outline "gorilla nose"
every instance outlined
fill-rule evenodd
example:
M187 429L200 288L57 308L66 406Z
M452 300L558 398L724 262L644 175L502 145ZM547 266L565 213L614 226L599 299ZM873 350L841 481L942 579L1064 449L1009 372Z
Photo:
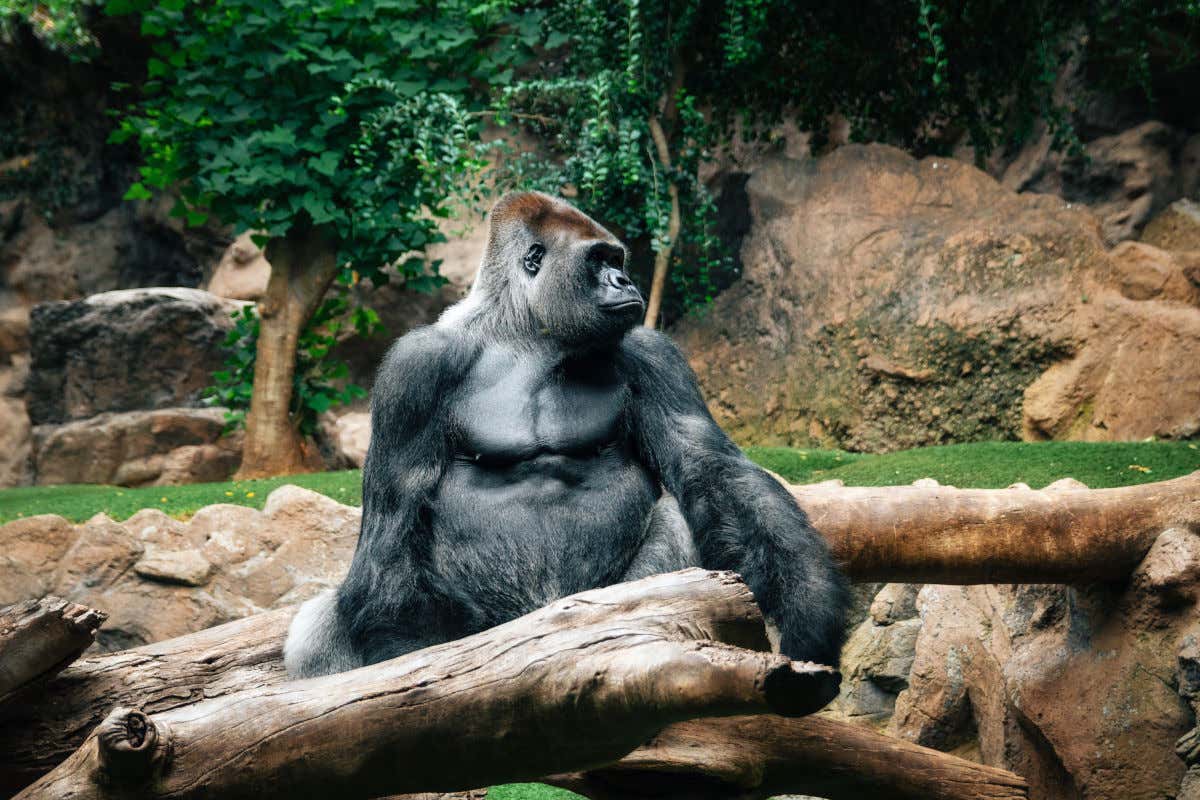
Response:
M614 269L607 269L604 278L606 283L611 287L622 290L627 290L635 288L633 282L626 276L624 272Z

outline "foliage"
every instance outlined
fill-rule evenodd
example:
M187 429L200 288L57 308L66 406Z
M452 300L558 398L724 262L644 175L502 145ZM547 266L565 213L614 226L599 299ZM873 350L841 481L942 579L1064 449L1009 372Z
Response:
M304 435L315 435L319 422L318 415L333 407L367 396L363 388L347 382L348 368L344 362L329 358L330 351L336 344L348 310L348 302L344 296L335 294L324 301L299 338L290 414ZM214 385L205 390L205 398L208 403L229 408L226 417L228 430L243 425L252 394L259 323L256 307L248 305L233 313L234 324L223 342L228 354L224 369L213 373ZM356 309L361 313L374 314L367 309Z
M154 190L176 190L182 199L175 210L191 225L203 224L211 215L242 230L254 230L260 244L301 224L321 226L336 244L340 270L334 304L345 304L345 288L365 278L381 285L397 275L409 288L430 291L443 281L420 254L428 244L443 240L437 221L451 215L457 201L474 202L473 178L483 165L474 149L478 124L469 107L479 84L528 54L529 24L502 0L480 3L401 0L209 0L200 4L176 0L108 0L109 14L140 14L142 33L154 42L145 83L113 139L136 139L146 160L126 198L148 199ZM324 362L332 343L309 327L299 369L298 424L311 426L310 412L351 396L328 388L345 369ZM246 376L250 366L243 358L221 374L213 396L238 408L248 401ZM354 325L366 332L378 319L359 311ZM332 318L328 303L315 325L329 328ZM250 333L245 319L239 337Z
M0 0L0 42L11 41L19 24L26 24L39 39L52 49L64 52L70 57L84 60L95 54L97 45L96 38L87 26L87 14L90 8L97 4L97 0Z
M1062 477L1075 477L1094 489L1172 479L1200 469L1200 442L1089 443L1085 442L988 442L916 449L881 455L867 455L828 450L750 447L746 451L751 460L799 484L839 478L851 486L906 485L919 478L932 477L945 484L966 488L1002 488L1019 481L1038 489ZM176 517L190 515L207 504L228 503L262 508L270 491L284 484L300 485L350 505L361 505L361 474L357 470L296 475L266 480L133 488L91 485L25 487L0 490L0 524L22 517L53 512L79 523L101 512L122 521L143 508L154 507ZM512 799L513 793L538 791L533 785L516 785L504 788L504 797Z
M944 153L965 141L981 160L996 149L1018 147L1044 121L1061 149L1078 147L1069 109L1055 96L1055 84L1068 58L1077 57L1108 86L1141 85L1150 93L1154 75L1196 62L1200 5L1196 0L1024 0L1008 3L929 0L822 2L675 0L559 0L546 7L546 55L536 71L499 93L500 120L525 126L549 142L557 157L552 163L516 158L504 179L547 190L576 192L583 208L654 253L665 247L668 181L679 187L685 214L680 248L675 251L675 314L703 305L728 278L729 262L714 233L713 197L699 176L736 137L770 143L775 124L788 117L811 132L814 150L825 146L835 114L847 119L853 140L891 142L919 154ZM667 121L673 159L669 169L655 156L648 124L651 114Z

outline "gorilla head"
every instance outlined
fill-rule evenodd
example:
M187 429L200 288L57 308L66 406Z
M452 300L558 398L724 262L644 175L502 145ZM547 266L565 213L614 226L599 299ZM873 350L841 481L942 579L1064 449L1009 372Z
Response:
M470 296L453 312L488 321L507 335L550 337L568 348L586 348L615 344L640 319L644 310L643 298L624 270L627 250L619 240L589 217L561 200L536 192L506 194L494 207L490 215L488 244Z

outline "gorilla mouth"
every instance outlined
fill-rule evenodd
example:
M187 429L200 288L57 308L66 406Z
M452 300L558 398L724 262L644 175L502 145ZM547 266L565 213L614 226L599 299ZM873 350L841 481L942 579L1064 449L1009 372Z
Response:
M600 308L605 311L619 311L643 306L643 301L639 298L634 298L613 303L600 304Z

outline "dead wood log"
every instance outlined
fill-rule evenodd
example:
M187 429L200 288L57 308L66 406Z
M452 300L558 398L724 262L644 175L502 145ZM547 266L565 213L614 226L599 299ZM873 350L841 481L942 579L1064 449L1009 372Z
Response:
M97 630L107 615L97 610L52 596L24 602L0 609L0 706L57 673L77 658L94 642Z
M43 692L0 708L0 796L7 797L37 779L69 756L115 706L138 706L150 714L253 688L277 685L286 679L282 662L282 646L294 607L275 610L158 643L116 653L94 655L77 661L48 682Z
M1200 533L1200 471L1173 480L1114 489L1043 489L965 490L948 487L897 487L859 488L821 485L789 487L853 580L955 584L994 583L1076 583L1126 579L1162 531L1176 526Z
M709 800L758 800L782 794L814 795L831 800L1015 800L1028 797L1027 781L1008 771L975 763L837 720L817 716L795 719L763 715L687 721L669 726L643 746L608 767L593 772L554 776L544 780L596 800Z
M392 793L460 789L603 765L622 757L667 724L691 718L765 712L795 715L816 711L837 693L838 675L827 668L792 662L782 656L741 648L766 646L765 627L751 593L735 574L690 570L578 594L489 631L351 672L239 693L152 715L130 708L116 708L72 756L21 794L19 798L210 797L377 796Z

